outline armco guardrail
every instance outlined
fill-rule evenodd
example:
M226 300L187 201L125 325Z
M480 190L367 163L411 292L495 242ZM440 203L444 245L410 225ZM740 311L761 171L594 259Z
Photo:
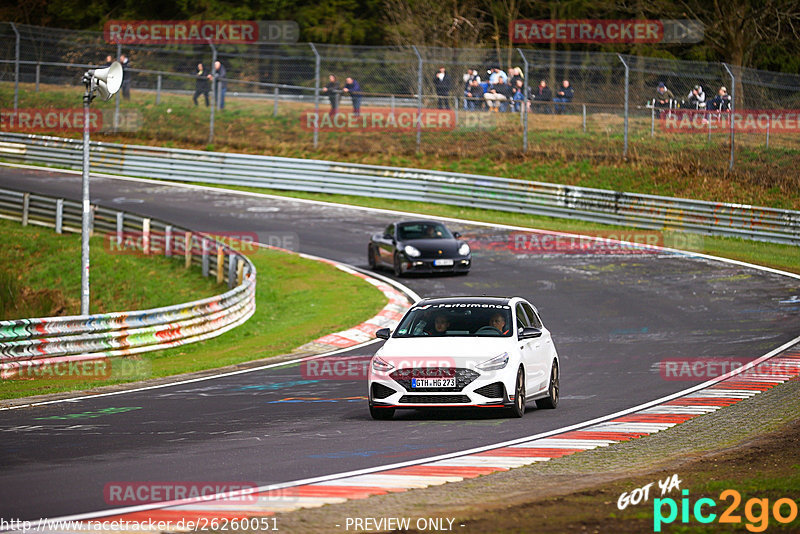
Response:
M91 149L92 169L99 172L159 179L344 194L417 201L509 211L652 229L669 229L800 245L800 212L761 207L656 196L504 178L435 171L311 160L103 143L93 143ZM80 170L82 163L82 145L80 140L2 132L0 136L0 158L22 163L57 165Z
M9 378L18 375L22 369L50 364L128 355L173 347L217 336L245 322L255 311L256 270L250 260L239 252L207 235L193 233L161 222L93 205L93 230L107 231L109 240L122 239L134 235L151 249L183 260L186 266L199 265L206 276L215 276L219 282L227 282L229 291L216 296L187 303L154 309L83 316L57 317L0 321L0 377ZM17 220L24 224L53 227L56 232L72 231L79 232L81 225L81 205L76 202L0 188L0 218Z

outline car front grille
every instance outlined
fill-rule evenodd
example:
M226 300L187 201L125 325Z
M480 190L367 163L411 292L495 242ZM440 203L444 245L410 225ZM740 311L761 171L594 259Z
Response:
M394 390L382 384L378 383L372 383L372 399L382 399L386 398L395 393Z
M471 399L466 395L405 395L398 401L402 404L450 404L469 403Z
M505 392L504 385L500 382L496 382L475 390L475 392L488 398L495 398L504 397Z
M394 371L389 376L402 386L407 391L412 392L458 392L475 380L479 375L478 373L469 369L463 368L431 367L429 368L405 368ZM412 378L451 378L456 377L456 386L448 388L411 388Z

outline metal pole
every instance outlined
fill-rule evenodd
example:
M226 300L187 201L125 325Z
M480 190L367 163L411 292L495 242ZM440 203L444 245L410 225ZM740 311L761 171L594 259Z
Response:
M522 59L524 66L524 98L522 102L523 112L523 152L527 152L528 146L528 110L529 78L529 67L528 62L522 50L521 49L517 49Z
M115 134L118 130L119 123L120 101L120 92L118 91L115 96L115 105L113 121L113 130ZM119 60L122 51L120 42L117 45L117 52L116 61L120 61Z
M15 62L14 85L14 110L16 111L18 108L19 80L19 73L20 51L20 35L14 23L11 23L11 27L15 34Z
M651 129L650 136L654 138L654 134L655 114L655 104L651 109Z
M722 63L731 78L731 91L730 116L730 152L729 171L732 171L734 167L735 153L735 90L736 92L735 84L735 78L732 72L726 63Z
M394 116L395 108L395 95L393 94L391 95L390 96L390 105L391 115Z
M212 104L210 113L209 134L209 144L213 143L214 137L214 131L215 111L218 104L218 92L217 83L215 79L216 69L215 65L217 60L217 50L213 43L209 39L208 43L212 51L212 61L211 65L212 79Z
M35 92L39 92L40 87L40 69L41 65L37 62L35 74Z
M90 149L90 118L91 86L91 80L87 85L83 100L84 108L83 151L82 186L82 205L81 260L81 315L88 316L90 312L89 259L90 248L89 244L91 211L89 187Z
M586 133L586 103L582 104L582 119L583 133Z
M162 75L158 74L157 78L156 97L156 105L160 104L161 97L162 79Z
M417 117L416 152L421 152L421 120L422 104L423 82L423 63L422 58L416 46L412 45L412 48L418 59L418 100Z
M274 89L274 101L273 116L276 117L278 116L278 106L279 88L276 86Z
M321 57L313 43L309 43L310 46L315 56L315 92L314 96L315 108L315 114L316 120L314 121L313 146L316 150L318 146L319 138L319 105L320 83Z
M620 54L617 54L625 69L625 80L624 103L624 137L623 158L627 158L628 148L629 118L629 67Z
M769 148L770 128L771 120L768 116L768 120L766 132L766 143L765 148L767 149Z
M455 119L455 123L456 127L458 125L459 111L459 107L458 96L454 96L454 101L455 105L454 106Z

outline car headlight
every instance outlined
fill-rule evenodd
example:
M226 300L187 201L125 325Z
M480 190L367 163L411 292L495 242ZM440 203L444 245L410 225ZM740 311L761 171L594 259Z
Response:
M394 366L376 355L372 360L372 369L376 372L380 372L384 373L394 369Z
M496 370L504 368L507 364L509 360L509 353L505 352L484 362L476 366L479 369L486 371Z
M464 243L459 247L458 251L460 255L465 256L469 254L470 252L470 248L468 244Z
M416 248L410 245L406 245L403 250L409 257L413 257L415 258L421 256L421 252Z

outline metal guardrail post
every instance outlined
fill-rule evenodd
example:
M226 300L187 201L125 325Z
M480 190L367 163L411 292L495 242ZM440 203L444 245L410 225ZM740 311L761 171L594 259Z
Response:
M172 235L173 229L172 225L165 225L165 237L164 235L165 242L164 247L165 253L165 257L172 257Z
M228 288L234 288L236 281L236 275L237 265L240 259L235 255L230 253L228 264Z
M582 104L582 122L583 132L585 135L586 131L586 103Z
M211 65L212 79L212 104L210 112L209 134L208 141L209 144L213 143L214 137L215 111L219 103L218 100L218 84L214 76L216 73L215 65L217 60L217 50L213 43L209 39L208 43L212 51L212 61Z
M313 147L318 149L319 135L319 106L321 66L321 58L313 42L309 44L315 56L315 90L314 94L315 114L316 120L314 121L313 142Z
M117 212L116 217L116 227L117 245L120 246L122 245L124 229L124 216L125 216L124 212Z
M769 116L767 119L766 137L765 144L765 148L767 149L769 148L770 130L771 123L771 119Z
M55 230L56 234L62 234L63 230L63 211L64 199L60 198L56 201Z
M524 66L524 97L522 105L523 111L523 152L527 152L528 146L528 108L529 80L529 64L522 50L518 48L517 50L521 56Z
M210 262L208 242L207 238L203 237L201 240L201 256L202 274L205 278L209 276L210 266Z
M14 110L16 111L18 108L19 80L20 47L20 35L14 23L10 23L11 27L15 34L15 56L14 89Z
M418 60L418 83L417 92L418 90L417 115L416 122L417 122L416 145L416 150L419 154L421 150L421 119L422 105L423 83L423 60L416 46L412 45L412 48Z
M40 70L41 64L37 61L35 72L35 92L39 93L40 85Z
M625 69L624 113L624 135L623 158L627 158L628 150L629 119L629 67L621 55L617 54Z
M730 152L729 171L733 171L735 158L735 96L736 90L735 81L735 77L728 64L723 62L722 64L730 76L731 80L730 122Z
M278 115L278 104L279 92L279 88L276 86L274 89L274 102L273 113L273 117L277 117Z
M654 137L655 114L655 106L654 104L652 108L651 106L651 128L650 137Z
M21 218L21 225L24 227L28 225L29 211L30 197L30 193L23 193L23 202Z
M156 95L156 99L155 104L159 106L161 98L162 78L162 74L158 74L157 79Z

